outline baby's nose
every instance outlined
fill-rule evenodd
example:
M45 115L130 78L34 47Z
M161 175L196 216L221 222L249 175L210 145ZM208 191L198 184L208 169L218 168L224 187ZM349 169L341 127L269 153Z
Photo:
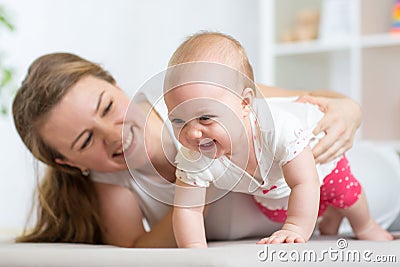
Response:
M191 122L190 122L185 126L185 129L184 133L185 137L192 139L200 139L202 136L201 126L200 128L197 123Z

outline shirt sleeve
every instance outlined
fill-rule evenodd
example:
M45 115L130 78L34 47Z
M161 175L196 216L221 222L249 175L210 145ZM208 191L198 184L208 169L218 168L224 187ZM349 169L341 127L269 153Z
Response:
M270 98L268 101L273 122L274 127L273 136L271 139L271 146L274 153L274 159L281 167L292 160L303 151L306 146L310 145L311 149L316 144L319 138L323 137L324 134L316 136L312 133L315 127L323 116L325 114L319 110L318 106L307 103L301 103L295 102L295 98Z
M201 187L209 187L210 183L214 181L214 178L211 171L213 160L202 155L198 152L189 150L183 146L179 151L175 159L175 163L177 164L176 174L176 178L187 184L194 186Z
M310 141L316 136L312 133L313 129L308 127L299 119L295 116L289 113L283 112L274 118L275 131L276 137L276 147L275 158L279 163L281 167L292 160L303 151L305 147L309 145Z

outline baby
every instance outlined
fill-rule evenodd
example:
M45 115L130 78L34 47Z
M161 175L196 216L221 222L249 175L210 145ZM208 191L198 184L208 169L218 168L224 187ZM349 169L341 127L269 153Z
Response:
M357 238L369 240L392 240L392 236L378 225L370 216L366 199L360 184L351 173L348 161L344 155L329 163L316 165L310 148L317 142L319 137L312 134L314 128L322 117L323 113L314 105L295 102L293 98L267 98L257 97L252 68L240 43L231 37L220 33L205 32L192 36L179 46L170 60L164 83L164 98L175 135L183 146L176 158L177 172L173 226L178 247L207 247L203 218L207 189L212 182L218 188L237 191L253 195L255 203L266 216L274 221L283 223L282 228L268 237L262 239L257 243L300 243L308 241L313 232L317 217L324 214L319 226L321 234L336 234L344 216L348 219Z

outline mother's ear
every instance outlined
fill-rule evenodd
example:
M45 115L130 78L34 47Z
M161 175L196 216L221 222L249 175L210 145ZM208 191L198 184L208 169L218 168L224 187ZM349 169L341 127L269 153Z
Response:
M246 87L242 92L242 96L241 94L242 100L242 108L243 116L245 117L249 115L252 111L251 107L253 102L254 96L254 91L252 88Z
M87 169L87 168L78 164L76 164L70 161L65 159L56 158L55 157L54 162L60 165L66 165L72 167L74 167L80 169L82 173L88 170Z

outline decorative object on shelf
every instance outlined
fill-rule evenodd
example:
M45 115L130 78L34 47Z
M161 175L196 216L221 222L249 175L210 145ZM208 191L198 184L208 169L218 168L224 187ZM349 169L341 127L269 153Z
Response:
M298 11L296 15L295 24L293 28L285 32L281 35L281 41L283 42L306 41L316 39L318 35L319 15L319 10L311 8L303 9Z
M13 71L10 67L5 64L3 59L4 51L0 51L0 114L4 116L8 114L8 108L7 104L11 94L13 91ZM14 27L8 18L4 6L0 6L0 33L4 29L9 31L13 31Z
M339 41L349 37L351 34L351 24L352 8L351 1L347 0L322 0L321 20L319 32L319 36L322 41Z
M357 139L382 141L396 144L397 150L400 154L400 87L399 76L400 34L389 34L393 22L395 3L398 10L398 0L280 0L261 1L267 14L266 19L262 26L262 41L265 51L261 64L264 69L259 70L265 81L278 87L302 90L317 90L321 88L328 88L353 98L361 106L363 113L363 123L357 135ZM320 21L321 25L318 35L318 42L280 44L281 33L289 27L294 27L289 24L301 8L312 7L320 9ZM341 20L346 21L343 27L336 27L335 23L341 24Z
M400 34L400 0L397 0L393 8L393 21L392 25L391 30L390 32L394 34Z

